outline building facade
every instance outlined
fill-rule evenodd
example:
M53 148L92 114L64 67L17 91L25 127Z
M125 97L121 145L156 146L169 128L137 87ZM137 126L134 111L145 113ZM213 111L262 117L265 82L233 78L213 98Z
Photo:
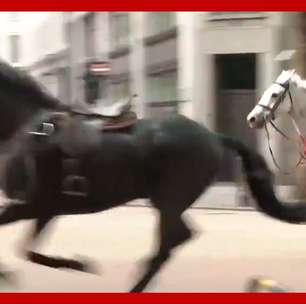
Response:
M161 117L173 112L180 113L207 125L210 129L236 136L260 151L270 161L264 133L251 131L247 127L245 120L247 114L257 101L264 89L272 83L283 68L295 67L303 74L305 68L303 52L304 38L301 13L261 12L91 12L53 12L43 14L30 26L22 28L20 42L20 64L46 86L50 91L64 102L77 105L81 103L100 104L111 102L137 94L133 101L134 108L140 117ZM224 162L224 171L219 178L220 184L225 186L227 197L234 197L236 187L226 187L242 177L233 155L227 153ZM293 149L277 137L273 135L273 145L276 155L285 166L291 164L294 157ZM279 62L274 60L277 54L285 49L298 49L297 55L292 62ZM279 177L280 183L287 184L292 181ZM9 57L7 52L4 58L11 61L16 54ZM286 121L280 121L281 126L286 127Z

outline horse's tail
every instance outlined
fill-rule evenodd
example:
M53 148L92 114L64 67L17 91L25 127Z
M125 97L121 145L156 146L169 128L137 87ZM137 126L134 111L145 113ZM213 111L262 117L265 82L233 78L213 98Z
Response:
M293 203L279 201L276 196L273 186L273 176L268 167L263 157L255 151L254 151L238 140L221 134L216 135L224 146L236 151L241 156L244 169L245 169L247 181L253 196L257 202L260 210L273 218L292 223L300 223L306 221L306 203L301 202Z

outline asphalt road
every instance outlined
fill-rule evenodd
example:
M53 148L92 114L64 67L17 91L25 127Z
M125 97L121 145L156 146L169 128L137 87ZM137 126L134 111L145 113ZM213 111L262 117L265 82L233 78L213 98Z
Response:
M306 291L305 275L306 271L306 226L285 224L253 211L216 211L199 209L187 212L188 219L193 221L193 226L201 233L193 240L179 249L174 257L159 274L148 290L152 292L235 292L244 291L247 280L255 276L262 275L276 280L295 291ZM9 269L15 271L18 281L18 285L10 285L0 281L0 291L40 292L123 292L129 290L137 278L141 269L141 261L151 253L154 245L154 236L156 217L154 210L140 207L121 207L100 214L64 217L55 222L50 231L42 241L40 248L42 252L69 257L80 255L92 258L97 264L99 275L51 269L24 261L18 255L19 249L30 227L30 221L0 227L0 262Z

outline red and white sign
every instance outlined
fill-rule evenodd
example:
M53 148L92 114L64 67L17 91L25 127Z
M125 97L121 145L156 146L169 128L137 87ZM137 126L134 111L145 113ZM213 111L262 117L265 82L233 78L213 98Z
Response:
M106 62L99 62L95 63L91 63L89 66L89 72L94 75L104 75L109 74L111 70L110 63Z

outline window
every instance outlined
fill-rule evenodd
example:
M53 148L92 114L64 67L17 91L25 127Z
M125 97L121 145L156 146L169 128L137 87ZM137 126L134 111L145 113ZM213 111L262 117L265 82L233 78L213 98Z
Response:
M99 91L98 102L104 102L108 99L108 95L109 81L108 79L100 78L99 79Z
M65 22L64 27L64 38L66 45L70 45L72 37L72 25L71 20L70 22L69 20Z
M87 75L85 78L86 99L87 103L91 104L98 103L103 103L107 102L108 96L109 81L107 78L98 76L93 76Z
M129 98L130 96L130 89L128 80L127 80L116 83L113 83L111 87L112 91L112 98L113 102L115 102L119 100Z
M149 76L148 83L148 88L149 98L151 102L172 101L177 101L178 98L177 93L177 75L176 71L173 71L169 72L164 72L160 74Z
M93 12L86 15L84 20L85 26L85 54L87 58L93 58L95 55L95 12L94 14Z
M17 12L10 12L9 15L10 21L14 23L14 22L18 22L19 20L19 13Z
M265 17L265 13L263 12L211 12L208 18L213 20L216 19L216 20L220 19L244 19L257 18L261 18Z
M175 70L170 72L164 72L160 74L153 75L148 77L148 82L149 108L151 118L165 117L173 113L177 113L178 109L177 80L177 74Z
M174 27L176 23L176 13L174 12L150 12L152 13L148 13L148 35L155 35L168 30Z
M129 14L124 12L114 12L116 13L111 13L111 25L112 45L112 49L114 50L120 47L128 45L129 41L129 27L130 29L129 22Z
M10 59L12 63L18 63L20 59L20 35L12 34L14 35L9 35L9 39L10 53Z

